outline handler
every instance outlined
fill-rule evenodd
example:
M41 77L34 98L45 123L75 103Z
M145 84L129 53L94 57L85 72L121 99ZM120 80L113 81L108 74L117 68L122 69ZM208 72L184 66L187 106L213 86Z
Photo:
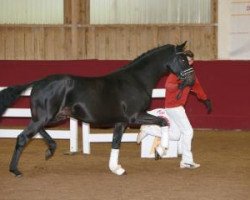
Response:
M165 111L171 120L174 125L178 128L181 135L180 140L180 144L178 149L178 153L182 154L182 158L180 164L180 168L196 169L196 168L200 167L200 164L194 162L193 155L191 149L193 134L193 129L187 116L184 107L186 103L189 93L192 92L196 94L197 98L201 100L206 105L208 115L212 111L212 107L211 102L208 98L198 80L197 76L195 77L195 81L193 86L187 86L184 88L180 85L181 81L177 76L172 73L166 79L165 87L166 91L165 102ZM189 65L192 66L194 62L194 54L188 49L185 53L189 62ZM145 136L146 131L141 131L137 138L138 144ZM158 152L160 156L164 156L163 155ZM163 135L162 130L161 133ZM171 122L170 125L171 128Z
M187 116L184 107L185 103L186 105L187 98L190 92L195 93L198 99L202 100L205 105L207 109L208 115L212 110L211 102L208 98L198 80L196 75L194 86L188 86L184 88L180 88L180 82L179 78L175 75L171 73L167 78L165 85L166 90L165 103L165 107L166 111L169 116L175 123L178 127L180 131L181 135L181 139L182 159L180 163L180 168L187 168L194 169L200 167L200 164L194 162L193 155L191 150L191 146L193 135L193 129ZM184 52L187 56L190 66L192 66L194 62L194 55L192 51L188 50ZM182 94L179 96L177 95Z

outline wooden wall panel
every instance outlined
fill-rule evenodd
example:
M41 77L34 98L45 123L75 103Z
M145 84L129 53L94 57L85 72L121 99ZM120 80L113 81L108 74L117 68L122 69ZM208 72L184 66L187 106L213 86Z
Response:
M24 53L25 60L34 60L35 58L35 53L34 55L35 49L34 33L31 27L25 27L24 30L24 47L25 55Z
M141 54L142 53L138 50L140 45L139 46L139 42L140 34L138 34L138 28L135 26L131 26L130 29L129 36L130 34L129 41L129 51L130 49L128 57L131 59L132 59L137 56Z
M17 60L24 60L25 58L25 43L24 28L14 28L14 59Z
M183 42L187 41L187 48L190 48L191 41L190 39L192 35L192 32L193 28L191 27L181 27L180 32L180 41L178 42Z
M90 59L94 57L98 59L133 59L143 53L152 48L169 43L174 44L179 44L187 40L187 48L191 49L196 52L196 57L199 59L216 59L216 27L212 26L156 26L140 26L136 25L134 26L129 26L125 27L121 26L102 26L92 27L91 30L92 34L90 34L90 28L87 28L86 38L88 40L85 42L89 44L87 48L86 58ZM92 47L91 53L92 52L91 56L88 55L89 47Z
M216 59L217 51L216 44L216 37L213 35L216 34L216 30L214 26L213 30L212 28L208 26L203 26L205 27L192 27L192 29L190 31L190 40L188 41L189 47L189 48L195 52L196 59L207 60L212 59Z
M127 26L117 25L107 26L74 26L74 29L70 26L42 26L26 27L4 26L0 26L0 33L1 37L0 42L1 46L0 51L0 58L8 60L65 60L88 59L114 59L127 60L133 59L150 49L169 43L174 44L179 44L187 40L187 47L195 52L197 59L207 60L210 59L216 59L217 51L217 29L215 26L203 25L197 25L181 26L171 25L167 26L149 25L145 26L139 25L131 25Z
M8 60L13 60L14 58L14 40L15 36L14 31L14 27L8 27L4 30L5 34L5 59Z
M59 27L54 29L54 59L56 60L60 60L65 57L65 29L63 27Z
M118 27L117 31L116 46L115 52L116 50L119 54L119 58L118 59L124 60L128 59L129 51L128 53L129 38L128 29L124 27Z
M165 26L167 27L163 26L159 26L161 27L158 27L158 46L160 45L169 44L167 43L174 44L178 44L180 43L180 39L178 38L179 36L179 29L178 29L175 27Z
M43 59L47 60L51 60L55 59L55 36L54 34L55 30L54 28L46 27L44 31L44 48L45 46L44 52L45 58Z
M153 35L151 30L152 30L149 26L145 27L141 26L138 26L137 30L138 38L139 43L137 47L138 47L138 55L147 51L150 49L155 48L153 47L159 46L153 43L154 42ZM134 54L134 58L136 57Z
M98 58L102 60L103 59L105 59L105 28L101 27L97 27L99 28L95 28L95 54L96 58Z
M117 54L116 50L118 45L119 45L119 42L117 38L117 30L118 32L117 28L113 30L114 29L108 28L106 30L105 47L106 56L109 57L114 58L112 59L117 59Z
M0 60L4 60L5 58L5 27L0 27Z
M65 30L65 34L64 39L65 37L64 45L64 49L65 47L64 52L65 54L63 58L60 59L63 60L72 60L72 41L71 28L69 27L64 28Z
M95 49L96 51L95 44L96 43L95 36L95 27L93 26L91 26L85 29L86 38L87 38L85 43L86 49L86 58L89 59L93 59L97 58L96 56Z
M45 58L45 53L44 36L44 27L36 27L33 29L34 39L34 59L37 60L44 60Z
M87 38L86 33L86 28L78 28L77 31L78 35L77 38L78 36L77 52L77 58L80 59L86 59L87 53L87 48L86 44L87 46L86 42Z

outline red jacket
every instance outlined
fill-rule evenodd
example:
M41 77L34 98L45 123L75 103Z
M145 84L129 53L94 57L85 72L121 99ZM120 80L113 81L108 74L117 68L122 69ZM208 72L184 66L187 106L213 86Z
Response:
M183 89L180 99L178 99L176 98L178 94L180 91L178 88L178 86L181 81L182 80L179 80L177 76L171 73L167 78L166 81L165 85L166 91L165 102L165 106L166 108L170 108L180 106L184 106L187 100L188 95L190 92L190 91L195 93L197 95L198 99L205 100L207 99L207 95L206 95L197 78L196 76L195 81L195 82L193 86L192 87L188 86Z

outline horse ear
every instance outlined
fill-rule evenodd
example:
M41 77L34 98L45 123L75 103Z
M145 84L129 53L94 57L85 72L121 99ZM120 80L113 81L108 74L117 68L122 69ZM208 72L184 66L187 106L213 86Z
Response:
M186 40L185 42L181 44L176 46L177 53L178 52L179 52L183 51L185 46L187 42Z

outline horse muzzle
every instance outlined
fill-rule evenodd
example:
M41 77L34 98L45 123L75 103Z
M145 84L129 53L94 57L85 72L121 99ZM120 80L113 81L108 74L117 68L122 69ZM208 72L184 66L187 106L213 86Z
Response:
M188 69L181 72L179 76L180 80L185 83L185 86L192 86L194 84L195 80L195 76L194 69L192 67L188 68Z

